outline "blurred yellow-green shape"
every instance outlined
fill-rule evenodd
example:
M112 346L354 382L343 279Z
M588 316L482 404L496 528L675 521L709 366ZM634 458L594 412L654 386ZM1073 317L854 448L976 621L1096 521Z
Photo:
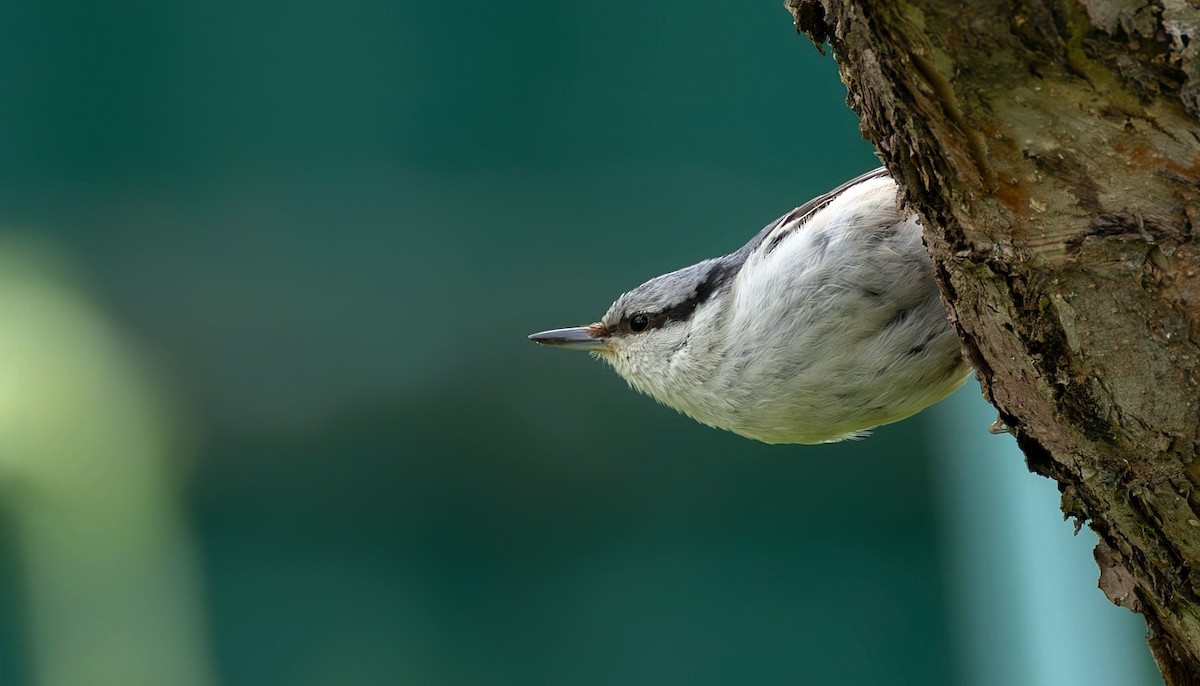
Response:
M180 513L177 455L172 454L170 421L152 380L128 343L81 290L66 262L46 245L9 236L0 241L0 501L13 526L29 627L30 665L35 681L42 686L120 686L162 684L197 686L213 683L200 601L194 546Z

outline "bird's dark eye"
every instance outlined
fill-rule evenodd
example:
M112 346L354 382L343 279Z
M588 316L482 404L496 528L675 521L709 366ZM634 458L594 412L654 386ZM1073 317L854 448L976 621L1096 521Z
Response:
M630 329L634 332L640 332L645 330L648 328L650 321L648 315L644 314L637 314L630 319Z

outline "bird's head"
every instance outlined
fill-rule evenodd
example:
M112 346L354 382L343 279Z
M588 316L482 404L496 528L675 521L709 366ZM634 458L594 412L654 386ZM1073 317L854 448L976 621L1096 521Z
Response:
M694 363L698 353L711 354L716 340L720 316L737 266L728 257L709 260L652 279L618 297L600 321L589 325L545 331L528 336L535 342L549 346L588 351L607 362L635 388L677 408L688 403L679 394L687 394L687 385L698 382Z

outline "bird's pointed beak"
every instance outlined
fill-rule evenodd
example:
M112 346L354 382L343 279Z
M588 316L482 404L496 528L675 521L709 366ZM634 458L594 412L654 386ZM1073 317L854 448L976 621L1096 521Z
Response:
M528 337L531 341L544 345L553 346L561 348L591 351L599 351L607 348L608 341L603 326L597 323L592 325L549 330L533 334Z

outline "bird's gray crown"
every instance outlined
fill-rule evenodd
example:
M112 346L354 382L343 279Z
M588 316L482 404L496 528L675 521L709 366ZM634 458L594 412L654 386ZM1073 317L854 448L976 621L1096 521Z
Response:
M630 320L639 315L645 315L649 320L648 328L658 328L670 323L688 320L699 306L706 302L727 286L744 261L744 257L736 254L707 260L654 278L623 294L616 300L602 319L602 323L609 334L631 333Z

